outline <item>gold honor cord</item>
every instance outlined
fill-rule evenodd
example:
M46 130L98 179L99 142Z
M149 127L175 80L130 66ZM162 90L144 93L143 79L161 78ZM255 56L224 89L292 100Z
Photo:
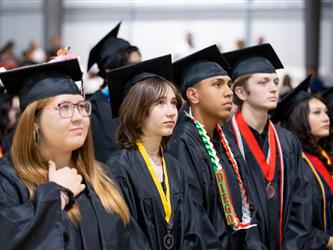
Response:
M331 166L331 161L325 150L320 147L321 153L326 159L329 166L330 164Z
M165 179L166 191L166 195L164 192L161 183L160 183L153 167L152 166L150 159L146 150L141 142L136 143L140 152L143 157L146 164L151 175L155 185L159 193L160 198L162 202L165 213L165 220L169 223L171 216L172 209L171 205L170 194L170 189L168 177L166 169L166 165L164 157L162 157L163 167L163 172Z

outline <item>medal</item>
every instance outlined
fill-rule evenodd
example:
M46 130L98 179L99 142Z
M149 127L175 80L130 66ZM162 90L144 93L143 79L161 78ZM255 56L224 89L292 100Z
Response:
M266 185L266 196L268 200L270 200L274 197L275 193L275 189L274 188L270 182L269 181Z
M276 152L278 152L279 161L280 169L280 180L277 189L279 193L279 234L279 244L281 249L282 244L283 234L283 215L283 211L284 175L284 170L283 153L278 135L273 123L269 121L268 133L269 153L268 157L266 158L261 149L253 134L242 116L241 112L239 112L234 116L232 118L232 125L238 146L244 159L246 159L245 154L242 135L245 141L256 160L261 169L265 179L266 183L265 189L266 197L268 200L272 199L275 195L275 188L271 185L274 178L276 159Z
M166 235L164 237L164 247L169 250L170 249L172 249L174 245L174 238L170 232L170 230L168 230Z

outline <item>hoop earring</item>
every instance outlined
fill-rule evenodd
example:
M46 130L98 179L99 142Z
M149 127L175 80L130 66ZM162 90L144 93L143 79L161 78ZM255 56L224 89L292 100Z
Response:
M38 143L40 138L39 135L39 131L38 130L34 130L33 133L33 138L36 144L37 143Z

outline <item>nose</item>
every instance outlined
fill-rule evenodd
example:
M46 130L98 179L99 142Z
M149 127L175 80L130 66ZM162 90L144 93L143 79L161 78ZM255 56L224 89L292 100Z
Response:
M178 111L174 104L170 104L168 105L167 106L167 111L166 113L167 117L174 117L178 112Z
M224 96L227 97L231 98L233 96L233 92L230 86L229 88L229 85L226 85L225 91L224 92Z
M72 121L82 120L80 119L82 119L82 115L80 113L78 109L78 106L74 106L73 114L72 117Z
M325 111L323 114L323 121L326 122L330 123L330 119L327 113Z
M271 91L269 92L274 92L274 93L278 91L278 86L274 81L270 81L270 86L269 84L270 88L269 90Z

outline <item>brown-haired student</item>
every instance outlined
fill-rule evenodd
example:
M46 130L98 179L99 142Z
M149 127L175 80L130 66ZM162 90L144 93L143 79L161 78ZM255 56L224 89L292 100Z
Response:
M219 249L218 240L213 228L204 212L193 206L185 175L176 159L163 151L167 138L171 136L177 120L179 110L181 106L181 98L178 91L171 82L172 74L171 54L129 66L113 70L109 74L111 101L112 113L119 116L120 124L116 138L122 149L115 153L109 160L107 164L113 171L118 183L122 190L132 215L148 238L151 248L155 250L160 249Z

